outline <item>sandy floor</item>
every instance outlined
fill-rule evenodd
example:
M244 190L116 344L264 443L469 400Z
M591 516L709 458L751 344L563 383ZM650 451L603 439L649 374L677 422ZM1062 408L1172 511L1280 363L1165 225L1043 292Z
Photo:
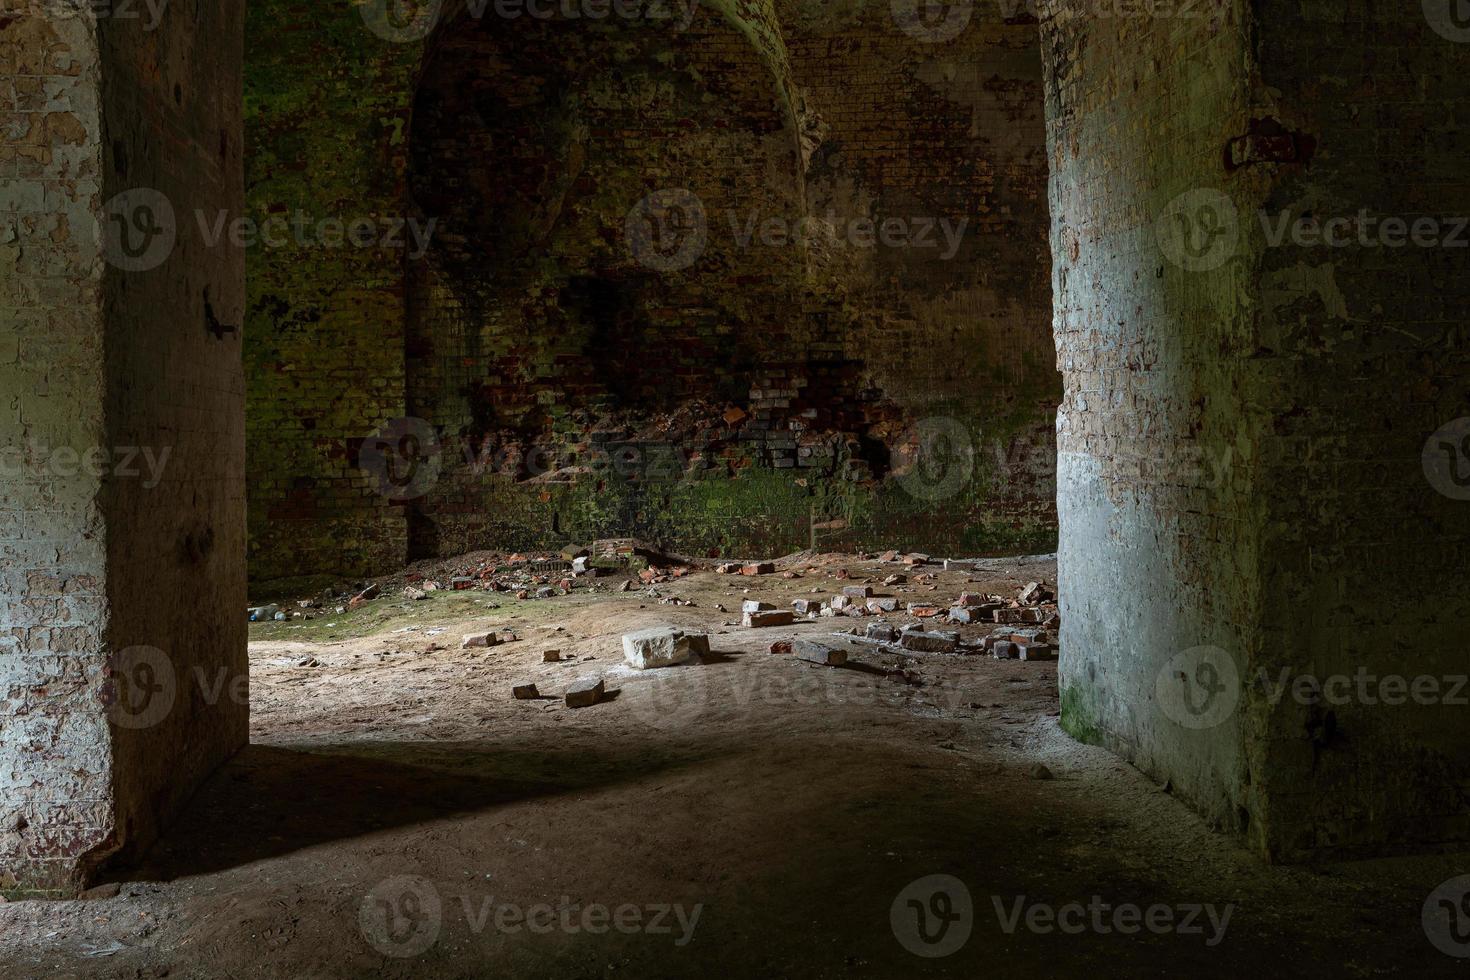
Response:
M419 603L391 598L329 621L252 628L253 744L206 786L165 843L109 897L80 902L0 904L0 977L806 977L1013 976L1465 976L1467 966L1435 950L1420 925L1423 902L1441 881L1470 870L1470 854L1302 868L1266 868L1131 768L1059 731L1054 665L932 654L908 664L877 656L833 670L767 652L772 641L852 625L843 619L761 631L732 626L744 597L775 602L837 590L836 567L878 580L894 566L826 561L800 579L735 579L706 572L656 588L696 605L670 606L644 592L605 592L522 602L506 595L444 593ZM620 633L665 622L711 630L714 654L701 664L636 674L621 667ZM949 599L965 588L1011 593L1030 580L1056 580L1048 561L1000 562L879 593ZM573 711L557 699L513 701L510 686L527 678L552 696L587 674L604 675L610 693L601 705ZM460 650L464 634L514 626L521 639L489 650ZM558 648L571 662L542 663L547 648Z

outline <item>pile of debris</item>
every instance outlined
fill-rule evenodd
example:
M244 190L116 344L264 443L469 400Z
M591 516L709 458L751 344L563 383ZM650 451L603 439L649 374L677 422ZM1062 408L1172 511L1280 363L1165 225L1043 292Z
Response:
M898 597L876 595L872 586L864 584L843 587L840 592L825 600L799 598L792 603L795 615L809 619L843 616L851 617L882 616L902 611L914 619L931 619L944 616L952 623L967 625L990 623L1007 625L1020 624L1036 624L1053 630L1059 627L1060 615L1052 593L1043 583L1029 583L1013 600L999 595L965 592L948 605L925 601L902 603ZM883 583L890 586L903 584L904 576L889 576Z
M396 575L372 581L358 582L345 589L330 589L295 603L295 610L286 611L279 603L248 608L249 622L309 620L328 615L342 615L375 600L397 598L423 600L438 591L481 591L507 594L521 600L546 599L567 595L585 584L597 589L597 579L619 573L615 565L643 562L648 564L637 576L644 585L666 582L690 573L692 564L632 539L611 539L595 542L591 548L570 546L557 553L519 553L477 552L452 559L423 562ZM625 581L623 591L632 587Z

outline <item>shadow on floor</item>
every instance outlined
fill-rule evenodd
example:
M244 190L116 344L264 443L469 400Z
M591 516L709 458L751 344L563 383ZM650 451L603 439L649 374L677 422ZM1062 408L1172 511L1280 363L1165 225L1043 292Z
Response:
M178 820L139 866L104 874L101 880L164 881L221 871L330 842L552 796L637 781L659 773L697 764L708 756L685 752L677 757L647 752L620 754L591 751L536 752L498 743L412 742L368 742L303 750L249 745L206 782Z

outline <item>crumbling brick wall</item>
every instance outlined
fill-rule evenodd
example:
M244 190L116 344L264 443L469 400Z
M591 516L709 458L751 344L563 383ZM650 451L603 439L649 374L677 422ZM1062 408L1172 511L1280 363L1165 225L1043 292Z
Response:
M1251 345L1250 270L1240 262L1196 272L1170 262L1155 237L1155 217L1182 193L1222 185L1221 144L1246 118L1248 90L1245 69L1248 27L1235 5L1200 16L1105 18L1064 0L1052 4L1043 33L1050 152L1056 337L1066 388L1058 424L1063 723L1077 738L1102 741L1173 787L1216 822L1232 828L1250 812L1239 715L1231 714L1204 728L1181 724L1162 710L1155 688L1175 655L1204 646L1233 651L1237 659L1253 640L1257 621L1255 566L1259 517L1252 504L1253 472L1225 453L1255 432L1242 414L1238 393ZM1225 184L1222 192L1245 197L1249 189ZM1220 472L1211 463L1233 462Z
M55 895L74 887L79 863L107 844L113 828L110 733L100 706L105 683L106 579L100 476L74 469L63 479L50 472L57 451L81 452L106 444L103 408L102 267L95 233L101 214L100 60L95 21L30 5L23 13L0 13L0 101L7 106L6 139L0 146L0 386L7 394L0 416L0 652L0 892L10 895Z
M0 159L0 369L7 397L0 458L0 894L61 897L75 892L101 861L148 845L201 778L245 741L244 644L242 383L238 331L243 293L241 255L226 242L207 246L195 216L237 210L242 172L238 137L241 4L230 2L152 25L126 18L103 19L72 4L29 4L15 14L0 9L0 100L8 107Z
M349 574L399 563L407 547L403 511L372 491L369 478L357 467L357 446L384 420L404 415L404 252L399 248L328 246L314 231L320 221L403 216L406 142L415 72L422 44L390 42L369 32L354 4L324 6L315 0L252 0L247 9L245 38L250 68L245 80L247 191L245 217L262 223L273 217L306 222L308 234L285 234L247 249L247 298L244 357L248 389L247 436L250 559L253 577L271 580L314 574Z
M1051 548L1055 533L1052 417L1059 390L1049 336L1039 59L1032 20L983 20L952 43L926 44L903 35L885 7L838 31L771 33L774 14L741 8L721 17L699 5L687 30L580 21L537 48L545 23L456 22L431 38L414 111L401 53L417 45L350 41L344 24L309 42L293 37L254 70L252 208L264 211L315 194L283 152L308 153L311 173L360 180L370 207L392 193L406 159L410 216L440 222L429 261L356 266L349 295L337 264L298 252L253 257L251 341L252 574L256 578L388 568L396 559L475 545L524 548L613 533L638 533L696 551L768 552L806 546L814 519L842 518L847 528L823 540L832 546L896 543L953 554ZM840 261L823 248L741 241L752 215L790 227L830 206L840 219L928 221L927 237L944 247L938 220L967 221L958 253L942 264L931 249L850 249ZM645 194L673 187L695 192L705 208L710 242L688 270L650 270L630 257L624 218ZM426 418L442 439L439 477L424 496L407 501L375 495L359 451L382 422L403 415ZM916 444L938 430L965 454L964 474L934 490L925 475L903 482ZM252 30L266 32L300 13L286 0L252 8ZM348 82L321 92L315 77L285 71L305 62L339 65ZM518 131L457 124L476 110L520 121ZM490 36L512 39L516 70L495 69ZM584 479L586 463L622 453L637 461ZM349 89L368 100L370 112L340 102ZM360 120L345 145L338 117Z

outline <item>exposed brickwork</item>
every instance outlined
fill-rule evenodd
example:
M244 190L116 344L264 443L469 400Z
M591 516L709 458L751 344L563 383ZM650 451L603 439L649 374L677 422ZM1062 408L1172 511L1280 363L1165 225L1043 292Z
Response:
M33 4L23 14L0 17L0 114L7 138L0 146L0 389L8 393L0 412L0 452L6 453L0 477L0 718L0 892L13 895L60 895L76 885L79 864L91 853L106 850L114 827L111 741L100 706L105 680L105 552L99 478L82 472L63 479L49 472L48 459L59 446L79 451L105 444L101 263L95 230L101 213L100 71L95 24L88 17L51 17Z
M291 74L307 54L274 44L251 78L262 91L249 131L259 153L251 201L260 214L306 195L305 174L360 178L367 195L307 194L320 211L387 209L407 142L409 215L439 224L424 262L283 252L253 256L251 442L253 577L384 569L403 557L480 546L522 547L630 531L698 551L779 551L809 544L813 517L847 521L830 545L896 543L954 553L1051 547L1055 531L1051 417L1059 392L1050 337L1039 63L1034 23L980 23L950 44L928 45L907 37L876 7L842 39L800 27L773 37L769 10L721 16L699 7L688 30L613 23L449 20L433 38L412 117L392 100L408 45L378 47L331 33L305 44L314 63L340 64L350 82L322 91L314 75ZM386 419L406 414L431 420L443 439L444 472L422 501L375 500L356 455L361 441ZM630 256L623 218L646 194L670 187L694 192L706 210L708 245L693 267L665 273ZM947 418L973 452L972 475L935 500L891 478L905 469L918 422ZM795 229L803 218L904 222L934 248L833 246L819 233L810 246L762 240L768 220ZM623 449L643 461L629 471L586 475L587 463ZM252 30L266 31L294 14L289 2L252 10ZM299 174L280 160L280 144L300 146L313 163ZM343 146L341 117L362 119L360 147ZM800 386L784 407L758 395ZM947 242L940 221L960 232Z
M244 382L241 363L245 254L226 237L209 238L221 215L237 216L243 208L243 147L240 97L244 0L217 0L195 12L171 8L151 31L138 19L110 17L101 23L106 197L152 188L169 199L177 219L177 239L163 264L149 271L109 270L105 305L108 445L153 450L135 475L120 469L104 487L107 554L108 647L112 663L119 696L149 722L113 725L118 861L132 860L149 847L202 780L248 740L245 586ZM139 697L138 651L152 649L165 659L153 672L164 690ZM160 698L172 698L167 711L152 717Z
M997 528L996 547L1042 544L1023 530L1055 528L1055 414L1061 393L1052 334L1046 155L1038 32L1032 17L1002 21L1000 5L976 4L967 28L943 44L912 37L896 27L892 5L881 4L841 21L826 15L805 26L792 11L791 60L804 98L809 212L871 215L878 219L924 217L965 230L953 247L819 250L813 257L812 279L830 291L812 313L833 322L832 337L861 372L861 388L882 393L907 419L954 418L970 431L977 453L975 479L956 497L933 501L886 528L875 514L875 536L928 538L955 548L942 529L946 524ZM891 426L871 434L902 456L903 427Z
M256 246L247 251L248 299L244 354L249 390L247 441L251 565L256 578L278 579L307 574L350 574L368 568L389 568L406 553L406 526L401 512L371 490L369 478L355 466L356 447L381 421L404 415L404 273L401 249L327 247L286 236L279 247ZM246 81L247 215L257 220L300 212L311 220L403 215L405 155L414 72L422 45L389 43L371 35L351 3L325 7L316 0L252 0L247 9L246 39L250 68Z
M238 100L240 51L217 41L240 36L240 3L221 3L197 18L175 18L147 37L135 21L97 22L69 5L28 4L17 16L0 12L0 115L8 136L0 151L0 384L7 395L0 445L0 824L0 892L11 895L67 896L108 856L147 846L204 774L244 742L246 705L238 700L211 704L191 679L193 671L243 673L243 407L238 330L226 340L207 332L205 289L219 321L239 325L243 293L241 258L232 248L205 248L191 222L195 209L237 209L241 174ZM133 274L107 265L103 234L114 195L140 188L164 194L180 218L178 246L158 270ZM157 681L175 689L172 711L146 727L115 723L137 650L159 651Z

